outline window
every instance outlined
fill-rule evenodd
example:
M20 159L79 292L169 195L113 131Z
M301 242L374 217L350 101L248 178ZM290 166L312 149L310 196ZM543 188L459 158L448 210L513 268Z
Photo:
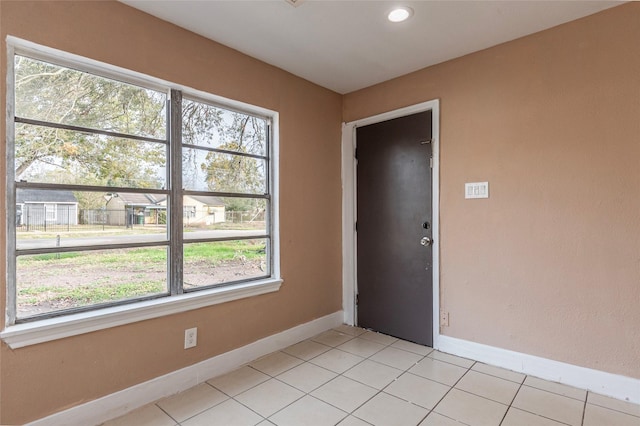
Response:
M277 278L274 269L272 117L258 108L235 103L229 108L215 96L187 90L176 90L147 76L136 76L85 60L75 61L16 46L9 74L13 76L13 96L8 96L8 125L8 161L9 181L7 198L12 216L8 222L9 254L8 325L153 299L177 297L187 293ZM41 203L43 223L31 218L28 227L20 203ZM57 204L78 205L74 214L57 215ZM213 221L208 211L219 213Z
M185 219L194 218L196 215L196 206L189 206L185 205L183 208L183 216Z
M57 208L56 204L44 204L44 212L45 220L50 222L58 220L57 219Z

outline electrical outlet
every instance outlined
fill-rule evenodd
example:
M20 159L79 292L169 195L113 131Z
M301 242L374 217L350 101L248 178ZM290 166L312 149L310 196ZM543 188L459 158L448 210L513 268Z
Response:
M197 345L197 326L196 328L192 328L188 329L185 330L184 345L184 349L186 349L194 347Z
M447 312L441 312L440 319L440 326L443 327L448 327L449 325L449 313Z

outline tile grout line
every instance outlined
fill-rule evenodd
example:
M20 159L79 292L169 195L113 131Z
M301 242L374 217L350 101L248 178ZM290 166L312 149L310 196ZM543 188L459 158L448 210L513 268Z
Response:
M534 387L525 384L526 378L531 376L525 374L525 377L520 385L520 387L516 393L509 407L510 409L514 401L521 389L525 387L548 393L559 396L564 397L566 396ZM539 417L558 423L563 425L572 426L559 420L548 417L535 412L529 411L525 409L517 407L512 407L514 408ZM575 398L566 397L572 399Z
M270 415L266 417L254 410L250 407L238 400L234 397L230 397L231 399L245 407L251 411L255 413L263 419L262 421L269 421L270 417L290 406L307 395L305 392L298 389L278 379L277 380L277 376L273 376L252 366L248 364L247 365L251 368L263 374L267 375L270 378L240 393L235 396L238 396L272 379L277 381L303 393L303 395L283 407ZM308 361L301 360L304 361L303 362L281 372L277 375L283 374L303 364ZM272 353L272 354L276 353L280 352L293 357L297 359L302 360L301 359L295 356L279 350ZM270 356L271 354L269 354L264 357Z
M587 402L589 394L589 391L587 391L585 395L585 399L584 402L582 415L581 422L581 426L584 426L584 422L586 414L586 410Z
M515 393L508 406L507 410L503 416L502 420L500 421L499 426L501 426L505 419L508 413L511 409L516 398L523 386L527 376L525 375L521 383L520 381L518 389Z
M347 412L324 401L323 401L316 397L307 393L304 394L304 395L282 408L267 417L261 416L263 419L271 422L269 419L292 405L306 396L308 396L333 407L344 413L346 413L346 416L339 420L341 421L343 420L351 414Z
M488 373L478 370L471 368L470 369L471 371L487 376L503 380L520 385L523 385L524 380L521 382L510 379L493 374ZM475 361L474 366L477 364L488 365L490 364L485 364L478 361ZM523 374L521 373L513 372L514 371L510 370L504 369L507 371L512 372L518 374ZM497 368L502 368L500 367L494 367ZM526 374L525 377L526 379Z
M420 420L418 424L425 420L431 411L431 409L428 409L413 402L402 398L392 394L383 391L386 389L402 377L408 374L413 375L417 377L421 377L416 375L409 372L409 370L422 361L426 358L429 354L421 356L422 358L403 371L403 372L390 383L381 389L376 395L380 393L384 393L388 395L399 399L417 407L422 408L427 410L427 414ZM422 378L428 380L430 379Z
M229 397L258 415L264 420L269 421L269 418L282 411L306 396L308 396L324 403L346 414L347 415L340 420L341 421L350 415L356 410L378 394L378 393L382 392L381 390L377 393L350 412L347 412L335 406L312 395L308 392L303 391L277 378L277 376L273 376L249 365L248 366L270 377L270 379L274 379L303 393L303 395L280 409L274 413L267 417L263 416L244 404L240 401L236 400L235 397ZM338 373L336 372L317 365L310 362L311 360L316 358L327 352L332 349L330 349L308 360L302 359L294 355L286 353L282 350L275 352L281 352L303 361L302 363L285 370L278 374L278 376L297 367L306 363L319 367L332 372L338 374L337 376L315 388L312 392L319 388L323 386L330 381L335 379L337 377L342 376L348 379L353 380L366 386L372 387L353 379L343 376L343 373ZM325 346L329 346L330 348L339 350L342 352L361 357L361 356L343 350L336 347L330 347L330 346L320 342L317 342L311 339L306 339L316 343L321 344ZM356 364L345 371L345 372L356 366L360 364L369 358L390 345L390 343L378 351L368 357L362 357L363 359ZM353 340L359 336L351 336L352 338L348 340L341 344L341 345ZM263 382L257 385L249 389L254 388L265 382ZM348 335L335 330L333 330L344 335ZM237 395L239 395L249 390L248 389ZM372 340L362 339L365 340L370 341ZM385 365L380 363L378 364ZM303 340L302 342L307 340Z
M370 425L370 423L359 417L355 416L355 411L356 411L381 393L383 393L383 389L390 385L392 382L381 389L377 389L367 384L343 375L345 373L363 362L367 360L372 356L376 354L375 353L358 362L358 363L339 374L338 377L342 377L346 379L351 380L358 383L368 387L376 390L377 392L369 398L364 401L353 409L349 414L350 415ZM398 376L399 377L406 372L406 369L403 373ZM422 356L421 360L425 358L427 356ZM378 363L379 364L387 366L386 364ZM392 345L388 345L384 347L389 347ZM350 355L355 355L354 353ZM373 362L377 362L372 360L371 360ZM394 381L398 379L396 378Z
M620 409L613 408L599 404L587 401L587 404L601 408L612 411L614 411L621 414L633 417L640 419L640 410L638 415L629 413L629 412L618 410ZM618 400L618 401L627 403L627 401L622 400ZM636 405L640 405L640 404L636 404L632 403L630 404ZM589 393L593 393L594 392L588 391ZM595 394L598 395L600 394Z
M207 408L207 409L192 416L191 416L183 421L189 420L196 416L201 414L227 401L232 400L246 408L254 413L260 417L264 420L269 420L262 415L235 398L235 397L255 388L271 379L275 379L275 377L268 374L255 368L249 364L246 364L231 372L227 373L228 374L232 373L237 370L244 367L248 367L259 373L264 374L269 377L269 378L240 392L234 396L229 394L207 382L216 378L216 377L211 378L204 382L205 383L223 394L228 397L226 400ZM177 423L181 425L181 422ZM225 376L223 375L218 377Z
M467 370L454 384L450 386L448 391L443 395L433 407L421 421L421 422L425 420L435 409L444 399L459 382L471 369L476 362L475 360L471 366L467 368ZM456 419L452 419L458 422L464 424ZM434 349L433 350L430 354L437 350ZM424 357L427 358L429 354L428 355ZM435 414L441 414L439 413L435 412L437 413ZM448 418L450 417L446 416L444 416ZM450 364L453 365L455 364ZM435 382L438 383L440 382ZM445 385L448 386L450 385Z
M344 373L359 365L365 361L370 359L372 356L390 346L397 341L397 339L392 343L385 345L381 343L363 338L363 340L384 345L381 349L366 357L346 351L337 347L337 346L332 348L345 353L363 358L357 363L341 373L329 370L338 375L315 389L312 392L318 389L338 377L342 377L346 379L352 380L365 386L375 389L369 385L343 375ZM378 389L376 393L349 412L348 411L346 416L339 421L341 422L348 417L352 416L369 424L369 423L352 414L376 396L383 391ZM345 413L345 411L338 407L330 403L315 397L309 393L306 393L311 397ZM346 341L338 346L340 346L360 337L363 333L361 333L357 336L352 336L352 339ZM318 366L309 361L318 357L323 354L320 354L306 361L313 365ZM332 329L340 333L342 332ZM383 365L387 366L381 363L377 363ZM315 343L321 343L320 341ZM317 366L323 368L325 367ZM325 351L324 353L329 351ZM374 362L376 361L370 360Z
M513 408L541 418L557 423L564 426L576 426L556 419L541 415L541 414L524 409L523 408L513 407Z
M154 405L158 408L163 412L171 419L177 424L179 424L182 422L179 422L165 410L161 407L158 405L157 401L152 404ZM205 409L204 411L206 411ZM199 412L198 414L200 414Z
M357 363L341 373L338 373L338 377L342 377L346 379L351 380L355 382L376 390L377 392L350 411L347 416L352 416L370 425L370 423L362 419L354 414L357 410L366 404L374 398L383 392L383 390L396 380L407 372L411 368L416 364L426 358L428 354L427 355L415 354L414 352L406 351L405 352L421 356L421 359L415 363L405 370L401 370L403 372L399 376L395 378L392 382L386 385L381 389L377 389L365 383L363 383L355 379L343 375L348 371L349 371L362 363L367 360L369 360L376 363L387 367L394 368L396 367L389 366L385 364L369 359L373 356L386 348L391 347L395 343L401 339L397 339L394 341L386 345L382 348L376 352L372 354L367 357L362 357L363 359ZM333 348L349 354L360 357L362 356L357 355L347 351L335 347ZM340 408L336 407L333 404L320 400L335 408L340 410ZM395 348L399 350L404 350L399 348ZM353 338L359 337L358 335ZM430 353L433 352L433 347L432 350ZM367 339L362 338L366 341ZM378 343L377 341L373 343ZM401 369L395 368L399 370Z
M403 371L398 377L377 392L377 393L354 410L355 411L363 405L381 393L397 398L417 407L427 410L427 414L420 421L424 421L428 415L434 412L435 407L440 403L469 371L472 371L472 367L477 364L478 361L470 360L474 362L468 367L464 367L450 362L437 359L431 356L436 350L431 347L431 351L425 355L418 354L408 351L404 351L406 352L422 356L422 358ZM434 406L432 409L428 409L415 403L385 392L383 391L405 374L410 374L423 379L449 387L449 389L443 396ZM409 370L427 358L433 361L438 361L450 365L466 369L465 373L452 385L436 381L410 372ZM506 405L485 397L459 389L457 390L494 402L504 405ZM344 376L346 378L350 379L367 386L370 386L357 380ZM503 380L512 382L512 381L495 376L489 375L488 376L499 378ZM451 419L462 424L466 424L455 419ZM387 366L374 360L370 361ZM376 354L374 354L364 359L369 359ZM387 345L387 347L391 347L394 343ZM404 350L399 348L395 348L399 350ZM397 368L392 366L388 367ZM522 383L519 384L521 387ZM509 406L507 406L508 411ZM443 416L448 418L448 416Z
M558 397L570 399L574 401L582 401L578 399L547 390L525 384L524 380L518 392L524 387L538 391L550 394ZM560 420L545 416L535 412L524 409L525 408L513 407L515 408L533 415L544 418L563 425L571 426L571 425ZM527 375L525 377L525 382L527 377L536 377ZM584 402L586 406L586 396ZM583 408L583 418L584 416L584 406ZM550 383L555 383L554 381Z
M234 398L229 398L232 399L237 403L241 405L257 415L262 419L262 421L268 420L268 418L285 408L302 398L301 396L286 406L267 417L264 416L245 404L238 400Z
M556 391L552 390L531 384L523 383L524 386L556 395L582 402L583 399L561 393L561 391ZM588 389L579 388L550 380L542 379L541 378L529 375L526 375L526 378L529 378L549 383L554 385L558 385L561 387L565 387L585 392L585 399L587 399L590 392ZM607 408L606 406L602 408Z
M212 385L206 381L200 384L205 384L227 397L227 398L219 402L212 405L201 411L196 413L181 421L177 421L175 418L159 405L159 402L165 399L167 399L177 395L183 392L188 391L200 385L197 385L168 397L163 398L154 402L155 403L151 403L156 406L170 417L177 425L181 425L182 423L187 421L194 417L195 417L233 398L231 396L225 393L221 390L216 388Z

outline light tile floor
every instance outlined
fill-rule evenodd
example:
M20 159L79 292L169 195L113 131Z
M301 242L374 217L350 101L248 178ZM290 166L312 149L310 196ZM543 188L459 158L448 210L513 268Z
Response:
M338 425L343 426L375 425L380 426L451 426L455 425L512 426L640 426L640 406L620 401L582 390L532 377L439 352L433 349L355 327L342 326L259 359L224 376L215 378L181 393L145 406L117 419L107 422L104 426L177 426L247 426L251 425L308 426Z

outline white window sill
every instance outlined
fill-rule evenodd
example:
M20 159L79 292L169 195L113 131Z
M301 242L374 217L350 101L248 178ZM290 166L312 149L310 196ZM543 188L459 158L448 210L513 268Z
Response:
M76 314L9 326L0 333L0 337L12 349L19 348L91 332L195 309L262 294L278 291L283 280L270 278L261 280L169 297L91 311Z

